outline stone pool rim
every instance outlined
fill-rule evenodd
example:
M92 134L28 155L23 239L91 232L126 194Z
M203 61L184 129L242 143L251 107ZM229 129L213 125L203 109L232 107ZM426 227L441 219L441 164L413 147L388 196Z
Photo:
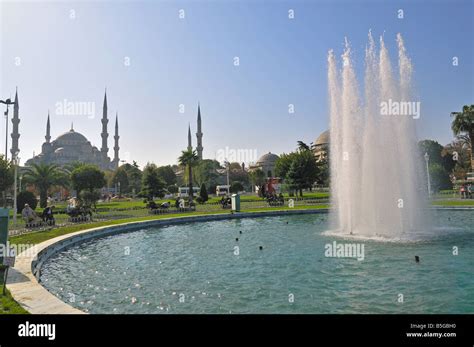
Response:
M240 212L225 214L198 215L147 220L130 222L87 229L55 237L35 245L35 252L31 253L26 251L17 256L15 267L10 269L7 286L13 298L17 302L27 311L32 314L87 314L63 301L43 287L39 281L42 265L50 258L61 251L84 242L103 237L135 231L145 228L156 226L166 226L200 222L216 221L247 218L255 218L273 216L308 214L325 214L329 212L330 208L316 208L318 209L282 210L274 211Z

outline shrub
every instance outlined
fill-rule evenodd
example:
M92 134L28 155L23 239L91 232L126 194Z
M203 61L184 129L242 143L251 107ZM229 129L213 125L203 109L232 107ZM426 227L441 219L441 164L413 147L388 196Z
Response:
M19 214L22 210L25 204L28 204L33 210L36 209L38 202L37 198L36 198L35 194L29 191L21 191L17 196L17 211Z

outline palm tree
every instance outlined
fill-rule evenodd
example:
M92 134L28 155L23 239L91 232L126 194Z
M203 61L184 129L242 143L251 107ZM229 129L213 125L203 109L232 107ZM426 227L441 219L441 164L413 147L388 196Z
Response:
M178 162L181 166L186 167L186 165L188 169L189 197L189 201L190 205L192 204L193 200L193 185L192 168L197 165L198 161L199 163L199 158L195 150L190 149L188 150L182 151L182 155L178 158Z
M39 164L32 164L31 167L27 167L23 176L25 181L26 182L32 184L39 190L40 200L40 207L45 208L47 205L48 189L55 185L65 186L67 183L67 177L65 173L61 168L54 164L49 164L41 163Z
M474 171L474 158L472 149L474 142L474 105L464 105L461 112L451 112L451 116L455 116L452 122L451 127L455 135L459 135L465 133L466 133L469 139L471 146L471 159L470 157L471 165L471 171Z

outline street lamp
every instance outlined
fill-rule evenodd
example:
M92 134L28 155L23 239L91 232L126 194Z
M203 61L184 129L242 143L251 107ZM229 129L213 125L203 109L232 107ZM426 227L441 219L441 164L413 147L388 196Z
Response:
M431 196L431 186L430 182L429 165L429 156L427 152L425 152L424 158L426 163L427 178L428 194L430 198Z
M6 129L5 148L5 160L7 160L8 156L8 121L9 105L13 105L15 103L10 100L12 99L7 99L5 100L0 100L0 103L2 103L6 105L7 107L6 111L4 113L6 121Z
M18 152L13 153L13 157L12 161L14 166L14 192L13 211L13 223L16 227L17 217L17 177L18 167L19 163Z

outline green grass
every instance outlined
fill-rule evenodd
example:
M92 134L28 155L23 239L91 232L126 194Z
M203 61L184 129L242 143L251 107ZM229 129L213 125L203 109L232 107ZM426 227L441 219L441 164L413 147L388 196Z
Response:
M465 200L436 200L432 201L432 205L441 206L474 206L474 199L470 200L463 199Z
M0 314L28 314L28 311L27 311L20 306L12 297L9 291L7 289L5 295L3 295L3 277L4 279L3 269L0 269Z

